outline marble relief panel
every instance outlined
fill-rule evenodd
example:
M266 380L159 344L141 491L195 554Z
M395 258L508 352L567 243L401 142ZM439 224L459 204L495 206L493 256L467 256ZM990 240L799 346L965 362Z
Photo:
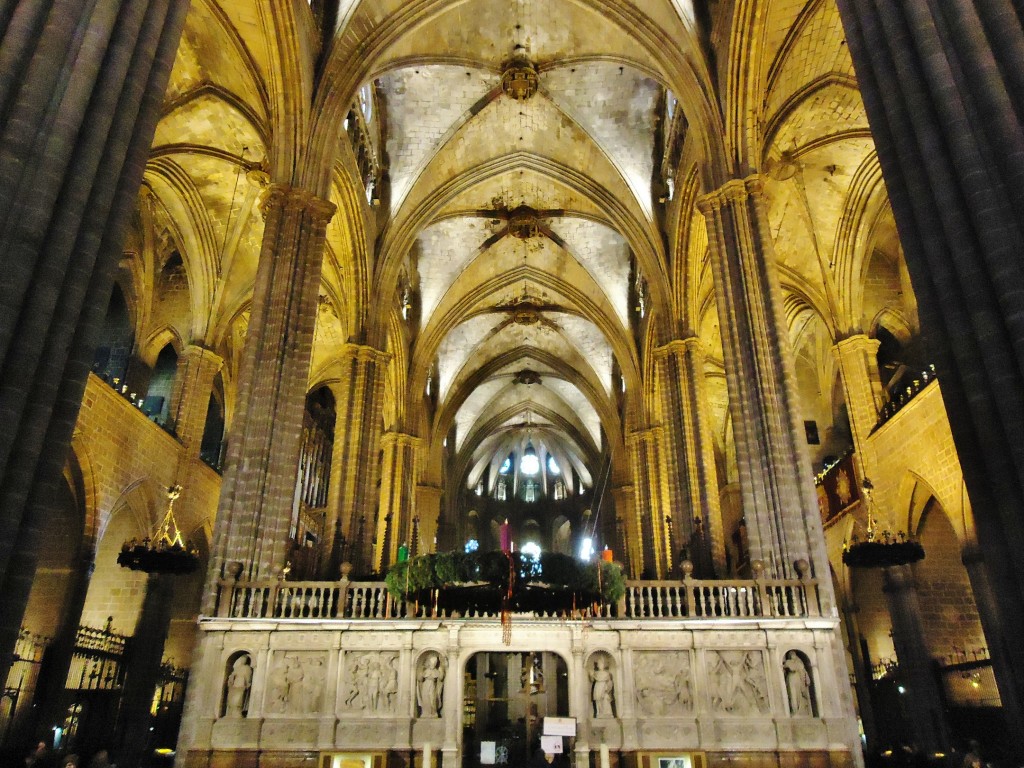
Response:
M639 713L646 717L676 717L690 712L693 707L691 665L689 651L637 651L633 656L635 696Z

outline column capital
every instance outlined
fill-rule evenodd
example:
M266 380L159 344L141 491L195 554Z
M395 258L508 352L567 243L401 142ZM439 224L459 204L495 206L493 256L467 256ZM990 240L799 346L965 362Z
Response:
M837 340L833 346L833 352L838 356L848 353L862 353L872 355L876 355L880 345L880 341L863 333L856 333Z
M628 446L632 446L646 441L655 440L662 438L664 434L664 427L660 425L656 425L634 430L626 435L625 441Z
M417 498L421 497L439 499L442 497L444 491L441 487L429 484L420 484L416 486Z
M196 359L210 365L215 371L219 371L224 366L224 359L215 352L199 344L190 342L184 345L179 357L183 358L187 357Z
M705 194L698 198L697 203L698 210L706 216L730 204L743 201L753 196L759 196L763 193L764 179L760 174L755 174L742 179L730 179L717 189Z
M410 446L415 449L419 448L423 442L422 438L408 433L393 431L388 431L381 434L380 441L382 448L393 446L399 447Z
M698 336L695 335L680 339L674 339L660 346L655 347L653 351L656 359L663 358L673 355L684 355L688 353L697 352L702 354L705 352L703 343Z
M272 183L266 189L262 203L262 209L264 216L274 207L279 207L287 211L308 213L318 224L325 226L333 216L336 209L335 204L318 196L307 190L286 184Z
M353 359L363 363L369 362L373 362L379 365L384 365L388 363L392 357L391 353L385 352L371 346L352 343L346 343L342 345L341 356L344 358Z

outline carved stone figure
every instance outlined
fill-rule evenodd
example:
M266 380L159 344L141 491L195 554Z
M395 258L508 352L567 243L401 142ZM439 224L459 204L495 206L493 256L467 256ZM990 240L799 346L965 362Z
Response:
M248 709L248 705L253 673L250 655L242 654L233 661L232 670L226 681L225 716L230 717L243 717Z
M666 717L691 709L692 704L690 690L690 667L688 652L659 652L639 652L635 654L634 659L636 697L640 712L646 717Z
M274 666L271 670L269 684L269 700L267 706L269 712L283 713L287 710L289 701L289 693L288 670L289 659L286 657L284 661Z
M302 714L318 711L323 685L323 668L325 659L322 654L300 653L288 654L271 669L268 688L269 692L267 708L268 712L283 714Z
M610 718L615 716L614 709L614 684L613 675L608 666L608 660L604 654L597 654L594 669L590 671L590 678L592 682L592 688L591 692L595 718Z
M346 686L342 705L348 709L361 710L370 714L393 712L397 704L398 674L397 668L398 654L394 652L363 652L349 654L343 685Z
M301 685L302 694L301 703L301 710L306 713L313 713L319 711L321 694L324 680L324 659L318 656L306 659L304 663L304 675Z
M804 660L796 651L790 651L786 655L783 663L790 713L795 716L813 716L813 710L811 696L811 682L810 675Z
M748 715L770 711L767 695L767 683L761 653L738 650L713 651L710 665L711 689L711 706L713 710L733 714Z
M437 653L430 653L425 656L421 670L418 676L417 697L421 717L428 718L435 718L440 716L443 703L443 686L445 673Z

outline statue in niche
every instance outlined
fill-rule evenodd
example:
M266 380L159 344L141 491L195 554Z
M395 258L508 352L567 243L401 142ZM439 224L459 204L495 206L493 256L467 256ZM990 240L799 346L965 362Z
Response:
M744 715L761 713L769 710L767 695L767 682L760 653L737 650L715 652L716 657L711 664L712 689L711 704L713 710L734 714Z
M595 718L614 718L614 685L613 674L609 669L608 661L605 655L599 653L595 661L594 669L590 671L590 677L592 684L592 698Z
M783 664L788 698L791 716L812 716L813 712L811 696L811 682L810 675L805 662L798 652L790 651L786 654Z
M417 697L421 718L435 718L440 716L443 703L443 686L445 673L440 663L439 657L435 652L425 655L422 668L418 676Z
M368 713L381 713L393 711L397 703L396 699L398 687L398 654L393 652L367 652L351 654L343 683L346 687L343 703L346 708L361 710Z
M231 672L226 679L225 717L244 717L248 709L249 697L252 682L253 672L250 655L243 653L234 660Z
M635 684L637 701L642 714L649 717L666 717L675 714L674 710L690 711L691 701L689 675L690 671L689 658L687 652L642 652L635 655Z

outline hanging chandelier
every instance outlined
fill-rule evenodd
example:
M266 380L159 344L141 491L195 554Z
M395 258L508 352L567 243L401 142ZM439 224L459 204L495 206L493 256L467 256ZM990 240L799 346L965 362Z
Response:
M134 538L124 542L117 558L118 564L129 569L148 573L171 574L185 574L193 572L199 564L199 551L192 543L184 541L173 514L173 506L176 499L180 496L182 489L180 485L175 485L167 489L166 494L168 501L167 511L161 523L152 537L145 537L140 541Z
M906 565L922 560L925 555L922 545L904 532L900 531L893 533L888 530L878 531L874 514L874 504L872 494L873 487L869 479L865 478L862 484L862 488L867 511L866 537L862 540L854 533L849 541L844 543L842 559L847 566L854 568L880 568Z

